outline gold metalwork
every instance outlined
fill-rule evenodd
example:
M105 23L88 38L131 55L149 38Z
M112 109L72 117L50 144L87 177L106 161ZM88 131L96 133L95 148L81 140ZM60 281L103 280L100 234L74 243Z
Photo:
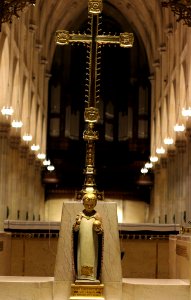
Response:
M10 22L11 23L14 16L18 18L19 18L19 12L23 11L24 8L30 5L35 5L36 1L37 0L0 0L0 27L2 23Z
M90 21L90 30L91 34L77 34L73 33L71 34L65 30L58 30L56 33L56 43L60 45L66 45L70 43L82 43L86 45L89 51L88 52L88 88L86 92L86 106L84 114L84 119L87 124L87 128L83 131L83 138L86 142L86 163L84 171L85 177L84 187L82 193L88 188L92 188L95 193L98 193L96 188L95 179L95 173L96 175L95 166L95 141L98 140L98 132L94 130L94 125L98 122L99 118L98 104L100 96L99 93L99 87L98 82L100 74L99 64L100 56L101 51L99 50L101 45L108 44L117 44L120 46L125 48L133 46L134 39L132 33L122 33L118 36L106 35L98 35L99 19L99 15L102 11L102 0L88 0L88 10Z
M103 0L89 0L88 5L88 12L94 14L99 14L101 13L103 8L102 1Z
M88 141L93 140L98 140L99 136L98 131L94 131L93 129L93 125L94 124L90 123L89 122L88 127L85 131L84 129L83 138L83 139L87 141L90 140Z
M186 25L191 26L191 0L161 0L162 7L170 7L173 13L178 16L177 21L178 22L182 20L183 20Z
M86 266L82 266L81 269L81 274L87 276L91 276L93 273L93 267Z
M70 35L68 31L66 30L57 30L56 33L56 43L58 44L65 45L69 44L70 40Z
M85 108L84 118L85 122L98 122L99 116L99 112L97 108L93 107L87 107L89 108Z
M120 46L125 48L129 47L132 47L134 40L134 38L133 33L121 33L120 36L119 40L120 44Z
M103 297L104 287L104 285L102 284L95 284L97 285L89 284L88 285L82 284L72 284L71 287L71 295L74 296L86 296L99 297Z

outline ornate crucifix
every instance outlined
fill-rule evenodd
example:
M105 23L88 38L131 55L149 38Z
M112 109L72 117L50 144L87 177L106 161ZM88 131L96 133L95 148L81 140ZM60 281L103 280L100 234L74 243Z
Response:
M121 47L128 48L133 46L134 36L133 38L133 33L121 33L119 36L115 35L99 35L99 16L102 11L102 0L88 0L88 12L91 26L90 30L90 34L77 34L73 33L71 34L65 30L58 30L56 33L56 43L61 45L65 45L76 42L78 43L80 42L86 44L89 49L88 54L88 84L86 105L84 115L84 120L87 124L87 128L83 131L83 138L86 142L86 156L84 173L85 175L84 187L82 191L84 193L89 190L92 192L97 194L98 198L102 198L101 194L97 190L95 180L96 169L95 168L95 142L99 137L98 132L94 130L94 125L98 122L99 118L99 112L98 108L99 98L99 86L98 82L99 78L99 68L98 70L99 63L99 59L100 51L98 51L101 46L105 44L119 44Z

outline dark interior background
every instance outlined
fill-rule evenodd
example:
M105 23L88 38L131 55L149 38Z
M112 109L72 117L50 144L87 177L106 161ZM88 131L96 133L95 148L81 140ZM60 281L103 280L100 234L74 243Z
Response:
M149 159L150 151L150 112L151 92L148 63L144 47L138 35L128 23L120 24L114 17L103 12L101 28L102 32L116 34L126 31L134 33L134 44L132 48L122 48L118 46L110 45L101 48L100 95L100 101L101 119L96 128L99 132L99 141L95 144L96 182L98 190L103 191L108 195L113 194L123 194L128 197L149 202L153 177L151 172L146 175L142 175L140 170ZM85 143L83 139L83 131L85 127L84 118L85 87L87 75L87 49L83 44L75 45L56 46L49 85L49 108L48 117L47 156L55 167L55 171L51 172L44 170L42 175L47 194L52 191L73 190L81 190L84 180L83 170L85 166ZM79 116L79 136L66 136L67 107L70 107L72 114ZM129 111L132 111L132 128L130 136L123 139L119 138L120 120L119 114L129 117ZM88 31L88 21L82 18L78 20L79 27L74 29L82 33ZM112 140L105 139L106 126L112 127L113 136ZM143 122L147 128L147 134L140 136L140 127ZM52 132L52 125L56 121L56 134ZM55 101L57 108L53 109ZM59 89L59 93L54 91Z

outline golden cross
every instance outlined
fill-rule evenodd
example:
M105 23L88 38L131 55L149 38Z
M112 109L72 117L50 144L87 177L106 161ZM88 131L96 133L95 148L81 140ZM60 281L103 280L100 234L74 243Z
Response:
M102 4L102 0L88 0L88 11L90 19L91 29L91 34L80 34L70 33L65 30L60 30L56 31L56 43L60 45L67 45L71 43L79 42L88 45L89 49L89 58L88 65L89 63L88 83L88 98L86 102L87 106L84 113L84 119L88 124L87 128L88 129L84 130L83 137L86 142L86 165L84 173L85 173L85 181L84 186L85 190L90 189L97 193L95 181L95 140L98 140L98 132L94 130L94 124L98 122L99 118L99 112L97 107L99 96L99 92L97 83L98 77L98 59L99 55L98 50L101 45L108 44L117 44L124 48L128 48L133 46L134 37L132 33L125 32L118 35L99 35L99 29L98 31L99 23L99 16L103 8Z

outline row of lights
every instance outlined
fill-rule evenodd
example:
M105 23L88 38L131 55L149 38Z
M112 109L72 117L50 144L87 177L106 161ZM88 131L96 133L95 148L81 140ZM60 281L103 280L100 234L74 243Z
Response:
M148 173L149 169L150 169L154 166L152 165L158 161L158 157L157 156L153 156L151 157L150 158L150 162L145 163L144 167L142 168L141 169L141 173L144 174ZM190 107L187 109L183 108L182 111L182 116L187 117L191 117L191 107ZM174 127L174 131L179 132L183 132L185 130L185 126L182 124L183 125L176 124ZM164 144L168 145L172 145L174 142L174 140L172 138L168 137L164 139ZM156 149L156 153L160 155L165 153L165 149L162 147Z
M46 160L46 155L43 153L38 153L37 156L38 159L43 160L43 165L46 166L48 171L52 171L56 168L51 164L50 160ZM14 109L11 107L6 107L4 106L1 110L2 115L7 116L5 117L10 117L14 113ZM23 125L23 121L13 120L11 124L12 127L15 128L21 128ZM32 141L32 135L31 135L27 133L22 137L25 142L28 142ZM38 145L33 144L32 146L31 144L31 150L34 151L38 151L40 150L40 146Z

